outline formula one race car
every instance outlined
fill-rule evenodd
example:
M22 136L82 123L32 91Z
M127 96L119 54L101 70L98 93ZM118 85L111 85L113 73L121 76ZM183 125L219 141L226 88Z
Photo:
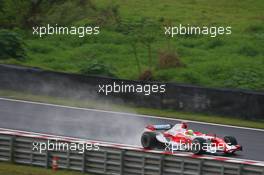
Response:
M165 151L190 151L196 154L201 154L208 153L213 154L220 153L229 154L233 154L237 151L242 151L242 146L238 145L236 138L232 136L225 136L224 138L220 138L215 135L204 134L200 132L195 132L187 128L187 123L181 123L173 126L168 124L164 125L150 125L146 126L143 133L141 138L141 142L142 146L146 149L165 149Z

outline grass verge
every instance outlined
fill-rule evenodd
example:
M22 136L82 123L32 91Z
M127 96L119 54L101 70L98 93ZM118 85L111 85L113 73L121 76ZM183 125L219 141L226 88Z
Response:
M8 163L0 162L0 174L7 175L55 175L53 174L60 175L83 175L83 174L78 172L70 171L59 170L55 172L50 169L46 169L38 167L34 167L30 166L20 165Z
M132 113L149 115L154 116L165 117L177 119L188 120L199 121L204 122L221 124L237 126L253 128L264 129L264 121L260 120L254 120L242 119L229 116L222 116L203 114L192 113L175 111L176 110L166 110L146 108L137 107L113 104L111 102L103 101L82 100L56 97L35 95L28 93L17 92L4 90L0 90L0 97L3 97L15 99L32 101L50 103L54 104L70 106L86 108L91 108L105 110L125 112Z

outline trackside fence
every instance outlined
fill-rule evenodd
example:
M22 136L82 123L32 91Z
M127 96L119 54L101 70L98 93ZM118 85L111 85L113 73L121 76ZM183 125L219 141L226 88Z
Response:
M264 175L264 166L259 164L254 164L248 160L243 163L238 161L228 162L224 161L225 158L204 159L197 157L192 157L172 155L163 153L158 153L154 151L148 151L139 149L133 149L102 145L98 151L85 151L82 155L76 151L44 151L41 153L38 151L33 151L33 142L47 142L47 137L38 137L17 135L0 132L0 161L7 161L15 163L37 166L48 168L52 167L52 160L54 156L58 157L58 169L66 169L80 171L84 173L114 175Z

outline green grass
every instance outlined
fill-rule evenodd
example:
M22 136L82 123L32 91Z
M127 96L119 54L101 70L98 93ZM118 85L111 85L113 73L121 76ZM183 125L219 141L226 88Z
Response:
M59 170L55 172L49 169L42 168L38 167L28 166L21 165L8 163L0 162L0 174L7 175L85 175L82 173L80 173L72 171Z
M227 116L221 116L204 114L183 112L172 110L166 110L146 108L141 108L132 106L124 105L118 105L111 102L104 101L81 100L65 98L61 98L48 96L43 96L35 95L27 93L23 93L11 91L6 91L0 90L0 96L15 99L27 100L31 101L44 102L55 104L70 106L88 108L92 108L105 110L125 112L132 113L149 115L154 116L165 117L185 120L189 120L221 124L229 125L246 127L264 129L264 120L253 120L243 119Z
M219 87L238 88L258 90L264 90L264 34L263 14L264 4L262 0L243 0L243 2L236 0L222 0L217 2L209 0L198 1L194 0L166 0L162 1L158 0L137 0L131 1L117 0L113 1L103 0L98 1L92 0L99 12L97 12L87 9L85 13L74 5L74 3L67 1L65 3L55 5L45 14L44 23L55 22L69 24L77 24L81 25L93 20L93 14L100 16L100 10L110 6L113 3L119 6L119 15L122 22L134 23L146 18L147 22L159 26L148 29L155 34L156 40L153 45L154 67L154 80L195 84L210 87ZM114 68L117 77L128 79L137 79L139 76L133 52L128 37L132 35L122 34L121 29L117 27L119 24L114 23L112 24L106 24L102 27L101 34L95 37L91 37L79 38L75 36L50 36L42 38L33 37L28 34L23 36L27 46L27 61L21 62L11 59L0 61L4 63L19 64L39 67L51 70L67 72L80 73L81 69L89 64L94 60L99 60L104 62ZM157 53L159 50L167 48L167 37L163 36L162 19L171 20L172 25L187 24L198 26L208 26L212 25L221 26L232 26L232 35L213 38L206 36L192 37L176 37L170 40L172 48L178 52L181 60L186 66L181 68L159 69ZM147 49L141 44L139 47L138 53L142 67L146 69L148 65ZM108 21L113 21L110 16ZM69 10L64 12L64 8ZM143 30L142 33L147 32ZM67 14L62 16L63 13Z

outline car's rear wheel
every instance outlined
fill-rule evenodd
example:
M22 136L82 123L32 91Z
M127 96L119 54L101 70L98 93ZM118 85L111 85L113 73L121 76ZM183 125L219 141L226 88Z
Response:
M226 136L225 135L224 140L227 144L231 146L232 145L237 145L238 144L236 138L232 136Z
M194 154L199 155L199 154L203 154L205 153L204 146L206 144L206 140L203 138L196 138L192 141L192 145L191 150Z
M145 132L144 134L143 132L141 139L141 143L143 147L144 148L148 149L152 149L155 148L158 143L157 139L156 138L156 134L152 132Z

